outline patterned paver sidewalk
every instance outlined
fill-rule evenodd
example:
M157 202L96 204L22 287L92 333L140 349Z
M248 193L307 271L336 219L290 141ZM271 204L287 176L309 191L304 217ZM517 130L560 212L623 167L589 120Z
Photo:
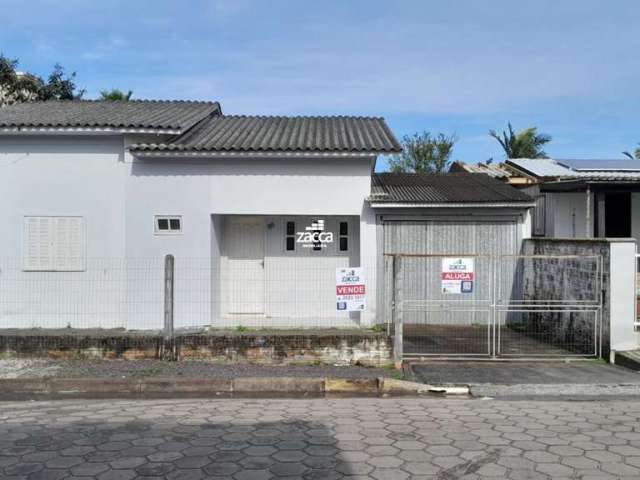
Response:
M0 403L0 478L51 479L73 478L122 479L149 477L174 479L229 478L240 480L279 478L330 479L336 478L407 479L595 479L640 479L640 402L517 402L417 399L357 399L271 400L157 400L10 402Z

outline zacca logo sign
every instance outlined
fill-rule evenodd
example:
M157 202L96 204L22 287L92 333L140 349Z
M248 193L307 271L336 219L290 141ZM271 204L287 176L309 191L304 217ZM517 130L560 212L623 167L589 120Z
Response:
M324 220L313 220L310 226L305 227L305 230L301 232L297 232L297 236L296 241L304 247L311 248L311 247L315 250L319 250L326 247L326 246L334 241L332 232L325 231L325 224Z

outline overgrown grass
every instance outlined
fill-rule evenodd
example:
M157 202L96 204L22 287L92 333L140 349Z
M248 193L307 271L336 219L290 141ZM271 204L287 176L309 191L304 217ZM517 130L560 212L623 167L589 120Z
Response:
M371 330L376 333L386 333L387 329L387 326L384 324L375 324L372 328L371 326Z

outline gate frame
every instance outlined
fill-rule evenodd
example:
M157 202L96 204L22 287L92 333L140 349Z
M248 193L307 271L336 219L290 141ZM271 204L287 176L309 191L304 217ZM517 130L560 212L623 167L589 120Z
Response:
M383 257L392 257L391 314L387 327L389 335L393 329L394 339L394 358L396 362L418 358L476 359L493 360L541 360L575 358L602 358L603 329L602 312L604 301L603 278L603 257L599 255L495 255L473 254L418 254L384 253ZM473 301L468 301L469 311L488 311L488 354L453 353L449 354L435 353L404 354L404 320L405 300L399 300L397 292L402 292L402 275L399 282L396 275L401 271L402 259L411 257L426 258L434 258L457 257L490 258L492 286L489 290L491 297L485 309L473 308ZM498 290L498 270L503 258L519 258L542 259L546 258L575 259L593 258L596 262L596 271L594 275L597 284L595 300L563 302L563 300L539 301L502 302ZM594 352L587 354L511 354L501 353L501 323L499 317L499 312L526 312L592 312L594 316ZM445 300L433 300L432 303L449 303Z

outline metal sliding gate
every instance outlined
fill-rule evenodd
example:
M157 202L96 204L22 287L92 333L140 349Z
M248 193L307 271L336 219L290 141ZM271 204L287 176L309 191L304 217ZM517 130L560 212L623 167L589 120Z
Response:
M566 357L571 356L598 357L601 353L602 323L602 258L598 256L554 255L449 255L387 254L385 258L385 268L390 287L392 322L397 352L404 358L431 356L474 357Z

